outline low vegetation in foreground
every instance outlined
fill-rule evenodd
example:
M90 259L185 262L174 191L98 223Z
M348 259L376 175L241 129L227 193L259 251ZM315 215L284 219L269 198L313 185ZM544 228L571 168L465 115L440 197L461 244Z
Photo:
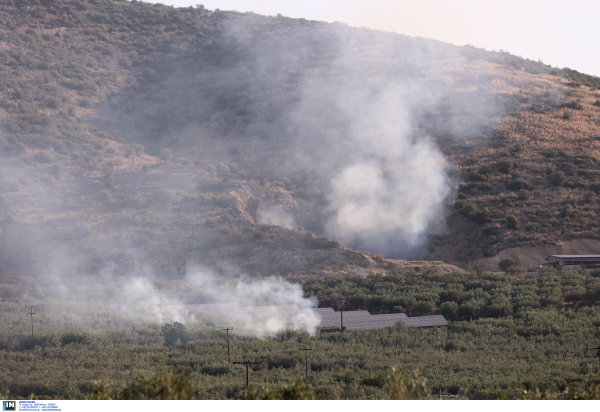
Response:
M264 339L231 335L231 361L262 362L251 366L249 393L245 387L245 366L228 363L226 334L221 329L229 324L225 319L199 317L185 324L161 321L142 322L136 309L121 311L96 289L74 285L68 299L54 284L41 282L18 302L1 301L0 327L4 332L0 338L0 355L5 372L0 379L0 390L14 398L27 398L32 394L41 399L80 399L88 397L138 398L187 397L197 399L219 399L316 397L326 399L384 399L411 388L421 387L420 392L400 397L455 395L471 399L571 397L597 397L600 367L596 352L586 348L600 344L600 279L597 272L544 272L536 279L526 279L484 272L442 274L396 270L387 275L351 276L307 280L304 285L305 295L345 293L349 303L371 309L378 304L393 310L414 300L413 309L432 304L434 311L456 308L457 313L476 308L483 317L477 320L450 322L449 327L426 329L397 327L370 331L350 331L312 336L292 331L281 332L278 336ZM299 393L305 371L304 352L300 348L309 348L309 390ZM34 318L35 338L31 339L31 324L23 303L37 305ZM399 379L392 370L393 366L404 373L406 385L392 391L389 386ZM173 282L170 286L160 286L175 296L186 287Z

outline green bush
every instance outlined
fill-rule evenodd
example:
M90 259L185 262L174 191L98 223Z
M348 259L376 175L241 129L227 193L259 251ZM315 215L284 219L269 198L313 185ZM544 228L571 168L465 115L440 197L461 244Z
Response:
M533 185L529 182L526 180L522 178L519 178L508 181L506 184L506 188L511 191L516 192L522 190L531 190L533 189Z
M515 166L516 165L514 160L507 158L501 158L496 164L497 167L500 172L505 174L509 174Z
M595 182L590 185L590 190L594 192L595 193L600 195L600 182Z
M564 218L571 216L574 212L574 208L570 204L566 204L568 205L563 206L560 211L560 216Z
M519 221L514 215L510 215L505 218L508 228L511 229L515 230L516 229L519 227Z
M478 316L485 312L486 307L485 302L481 299L472 298L472 299L466 301L459 306L458 310L458 314L468 316Z
M161 335L164 337L166 345L173 345L177 342L185 343L188 339L185 325L178 322L174 322L173 324L165 323L161 328Z
M541 154L546 157L549 158L563 157L567 155L566 154L563 149L555 148L551 148L553 149L548 149L544 150Z
M525 201L531 198L532 194L530 191L524 189L520 189L517 193L519 200L524 201Z
M445 302L441 304L440 309L441 314L446 316L451 315L455 315L458 310L458 303L452 301L450 302Z
M91 337L87 334L73 331L62 335L60 339L61 346L62 345L74 344L78 344L85 345L91 343Z
M511 258L505 258L499 262L499 267L503 270L505 271L509 268L513 266L517 265L517 263L515 259Z
M322 396L318 396L310 386L306 382L299 378L297 378L286 385L275 387L263 386L262 389L256 392L248 391L246 394L246 399L251 400L317 400L322 399Z
M526 268L521 266L514 265L512 266L511 266L506 269L506 273L514 275L519 274L523 274L527 272L527 270Z
M555 186L562 186L566 180L566 178L563 172L559 171L555 171L548 176L548 179L551 184Z
M420 301L414 306L413 310L421 314L430 314L434 312L435 308L435 303L431 301Z
M308 237L305 240L305 246L309 249L334 249L342 247L340 243L334 240L330 240L325 238L321 238L317 237L317 238Z
M137 375L130 384L117 387L113 384L98 381L94 382L91 393L84 398L88 400L147 400L151 399L172 400L190 400L195 398L195 394L197 390L197 385L190 380L191 371L187 367L180 373L173 371L169 373L163 369L153 376L149 377L143 374Z
M411 381L406 378L403 372L393 367L389 372L385 387L388 399L393 400L420 399L431 399L431 390L428 385L427 380L416 374L415 379Z

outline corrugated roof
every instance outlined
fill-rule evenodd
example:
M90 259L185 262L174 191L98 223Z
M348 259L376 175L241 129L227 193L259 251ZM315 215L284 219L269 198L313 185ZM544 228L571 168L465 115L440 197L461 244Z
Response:
M222 316L237 319L252 319L257 320L278 319L285 323L294 324L303 319L310 312L320 318L319 327L339 327L341 323L341 312L337 312L330 308L323 308L301 309L295 305L279 305L249 306L241 307L234 304L218 303L214 304L173 305L168 308L188 312L193 312L216 316ZM447 321L442 315L410 317L403 313L372 315L366 310L360 311L344 311L343 326L348 330L361 330L380 329L395 326L399 321L408 327L420 327L443 326L449 325Z
M551 255L546 258L546 259L553 258L560 258L565 259L563 258L579 259L596 258L600 258L600 255Z
M429 316L411 317L406 319L402 321L405 326L410 327L424 327L443 326L447 326L448 322L444 316L438 315Z

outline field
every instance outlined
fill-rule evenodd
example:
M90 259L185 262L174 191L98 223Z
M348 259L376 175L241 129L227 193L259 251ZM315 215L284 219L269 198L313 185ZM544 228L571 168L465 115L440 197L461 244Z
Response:
M569 386L578 387L588 382L599 382L600 365L594 351L586 349L588 345L597 346L600 341L600 312L598 279L583 271L560 278L550 272L535 280L523 280L503 275L484 273L475 274L417 275L412 272L398 270L386 277L375 275L364 278L333 277L305 282L305 295L310 295L321 285L320 294L345 292L352 281L357 292L346 297L356 305L364 292L369 306L383 299L401 284L408 292L397 299L424 298L424 292L435 304L434 311L444 307L442 301L456 302L460 314L473 309L473 299L481 300L479 309L490 317L477 320L451 322L448 327L427 329L397 327L371 331L350 331L312 336L292 331L282 331L271 338L231 335L232 361L263 362L250 368L250 390L258 391L265 387L276 388L304 375L304 348L309 348L309 383L318 396L328 399L382 399L387 397L385 382L393 365L417 382L424 378L430 391L474 399L495 399L500 393L509 398L522 399L524 390L559 395ZM237 399L245 397L245 371L243 365L230 365L227 360L227 339L222 327L234 326L234 332L243 326L224 319L200 317L182 324L148 319L139 307L119 308L115 302L93 288L74 287L67 299L64 290L42 282L36 293L44 298L26 297L27 304L36 305L34 318L35 338L31 338L30 320L23 303L2 301L0 352L5 372L0 381L0 389L18 397L27 397L33 393L41 399L78 399L90 394L94 381L143 387L144 378L154 385L167 377L170 370L180 373L189 368L189 381L197 385L193 397L209 399ZM577 304L564 308L565 298L573 299L578 296ZM509 302L504 312L497 311L503 298ZM176 296L178 286L163 286ZM524 288L530 291L526 298L523 293Z

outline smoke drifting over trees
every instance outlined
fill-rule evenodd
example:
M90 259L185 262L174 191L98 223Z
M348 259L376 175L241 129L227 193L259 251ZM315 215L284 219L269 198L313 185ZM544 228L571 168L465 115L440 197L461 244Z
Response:
M221 276L240 275L256 276L388 270L399 264L345 248L355 248L399 258L422 257L429 237L443 230L447 212L482 225L504 226L485 242L492 242L512 230L529 230L525 224L509 229L496 203L482 208L461 198L454 213L447 208L459 189L464 198L521 187L520 201L534 201L528 174L543 169L517 170L524 163L508 158L529 149L515 140L526 138L519 120L526 103L536 107L526 113L587 110L589 103L563 102L562 77L577 85L598 87L594 79L572 71L561 71L509 55L335 24L196 8L179 9L144 3L112 2L82 5L69 2L1 8L3 49L0 53L3 126L1 131L0 268L5 273L74 274L88 276L144 277L143 266L158 277L184 278L190 261L202 264ZM499 170L469 170L461 175L449 158L467 158L466 152L489 144L506 151ZM585 159L564 159L552 167L565 169L564 187L594 191L595 164L584 165ZM538 94L518 94L524 83ZM475 203L502 201L481 197ZM459 180L474 180L459 188Z

